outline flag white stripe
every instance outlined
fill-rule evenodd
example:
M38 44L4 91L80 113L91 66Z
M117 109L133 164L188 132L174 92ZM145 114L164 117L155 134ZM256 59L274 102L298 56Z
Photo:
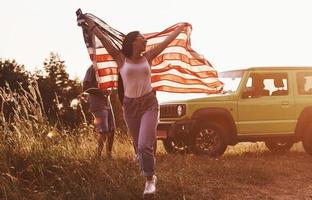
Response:
M165 40L168 36L156 36L158 37L148 39L147 45L151 45L158 44ZM181 33L175 38L181 40L186 40L187 38L187 34L183 33Z
M168 66L169 64L175 66L180 66L183 70L183 68L195 73L209 71L215 71L215 69L207 65L205 65L193 66L184 62L180 60L170 60L170 62L165 60L165 61L157 65L153 66L152 65L152 69L162 69Z
M117 63L114 61L105 61L103 62L97 62L97 67L98 69L102 69L114 67L117 68Z
M103 47L99 48L96 49L96 53L97 55L108 54L107 50Z
M114 81L118 81L118 75L108 75L106 76L102 76L98 77L97 81L100 83L104 83Z
M194 59L194 56L189 53L189 51L187 51L184 47L178 46L170 46L172 47L168 47L162 51L160 55L164 54L173 53L177 53L186 55L189 59ZM203 57L202 55L201 57Z

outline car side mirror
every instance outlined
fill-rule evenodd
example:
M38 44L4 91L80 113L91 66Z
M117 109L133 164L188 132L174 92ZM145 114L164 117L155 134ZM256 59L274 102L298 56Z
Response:
M244 99L252 97L252 88L250 87L246 87L248 88L245 88L242 94L242 98Z
M250 92L248 91L244 91L242 94L242 98L245 99L252 97L251 96Z

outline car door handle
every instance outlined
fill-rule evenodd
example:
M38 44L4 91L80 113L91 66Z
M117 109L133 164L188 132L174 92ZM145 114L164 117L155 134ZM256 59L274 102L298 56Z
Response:
M289 105L289 102L287 101L283 101L282 100L281 105Z

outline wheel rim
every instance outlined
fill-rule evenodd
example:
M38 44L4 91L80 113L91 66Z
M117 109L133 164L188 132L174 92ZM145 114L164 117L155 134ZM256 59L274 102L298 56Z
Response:
M186 146L183 141L177 141L173 139L170 141L170 145L177 151L182 151L186 149L187 148L187 144Z
M196 136L195 140L196 140L195 144L197 148L198 148L202 151L209 152L213 152L217 149L220 142L220 138L216 131L215 130L206 128L207 129L204 129L200 130Z
M279 147L285 147L289 145L287 142L280 142L275 144Z

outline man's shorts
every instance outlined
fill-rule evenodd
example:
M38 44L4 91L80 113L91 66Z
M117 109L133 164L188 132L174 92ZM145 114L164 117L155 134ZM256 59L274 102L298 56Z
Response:
M99 134L105 134L110 133L115 131L115 120L111 109L104 109L106 110L101 110L93 112L93 114L95 118L95 125L97 130Z

